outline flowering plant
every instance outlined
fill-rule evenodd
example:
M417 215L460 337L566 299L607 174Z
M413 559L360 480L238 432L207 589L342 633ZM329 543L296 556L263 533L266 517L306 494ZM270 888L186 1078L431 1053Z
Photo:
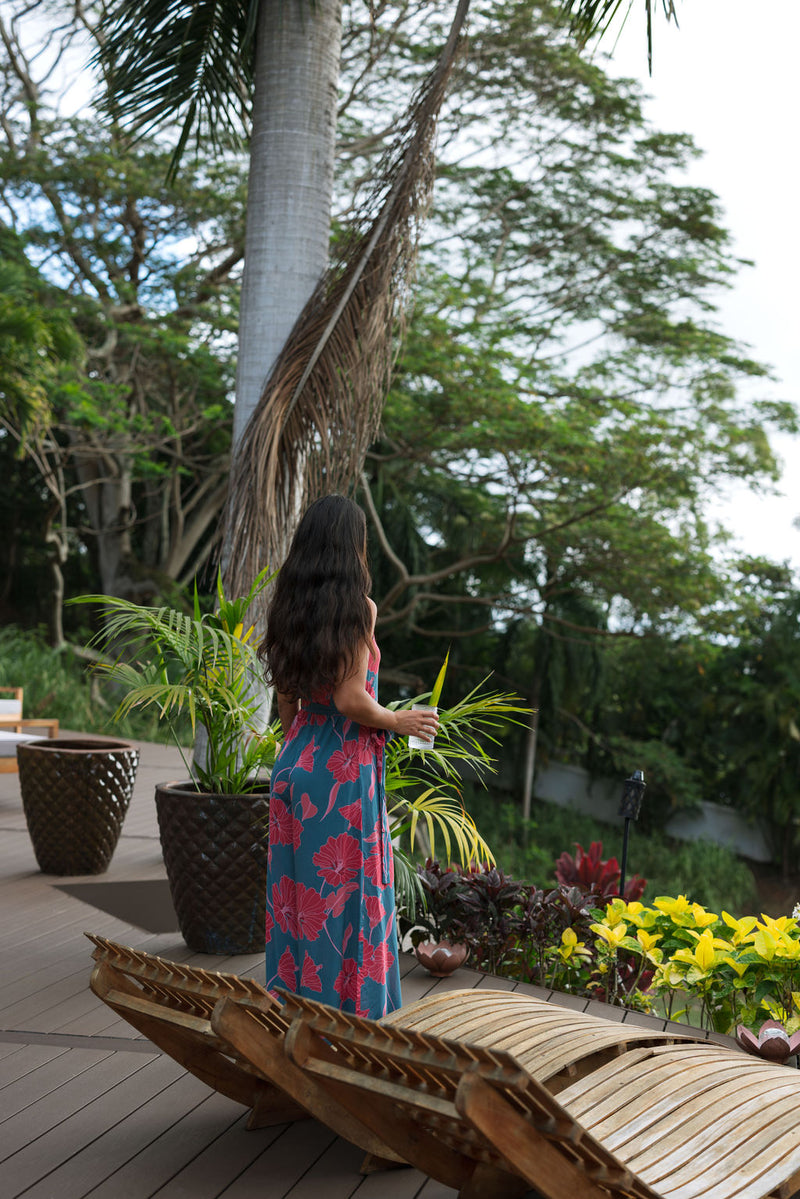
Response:
M795 917L746 916L739 919L724 911L719 915L682 896L657 898L651 907L614 898L601 919L591 926L596 936L612 950L624 949L639 961L642 969L653 968L649 994L662 997L666 1015L724 1033L734 1032L738 1025L756 1029L767 1015L781 1022L790 1034L800 1029L800 927Z

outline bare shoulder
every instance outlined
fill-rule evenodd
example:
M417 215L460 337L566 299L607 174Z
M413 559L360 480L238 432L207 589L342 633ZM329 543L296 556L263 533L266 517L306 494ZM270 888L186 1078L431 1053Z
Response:
M373 630L374 630L377 614L377 606L373 599L368 596L367 601L370 610Z

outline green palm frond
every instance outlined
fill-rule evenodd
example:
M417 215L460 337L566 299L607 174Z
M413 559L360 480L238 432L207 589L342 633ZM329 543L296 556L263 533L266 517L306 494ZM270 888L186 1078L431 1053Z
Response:
M394 884L396 903L399 910L411 916L425 903L425 893L413 860L397 843L393 843L394 879Z
M494 761L484 743L500 744L502 731L510 723L523 724L531 712L516 695L481 690L488 681L488 676L454 706L439 709L439 731L432 748L422 751L410 750L405 739L393 739L387 746L387 791L444 777L453 780L459 778L462 766L468 766L479 778L495 771ZM424 693L400 705L389 706L408 708L414 703L427 703L430 694Z
M258 575L246 596L229 601L220 589L218 611L201 615L197 596L192 616L170 607L144 607L118 597L99 595L80 596L70 603L97 603L103 608L103 626L91 643L116 656L97 663L95 669L122 688L123 695L115 715L119 719L135 708L156 707L178 743L176 719L186 713L194 734L199 723L206 730L208 743L205 766L195 763L192 772L204 790L236 794L246 789L249 778L274 759L276 745L275 730L263 729L261 714L263 695L262 674L256 651L244 624L249 606L275 576L266 569Z
M582 46L595 35L603 36L614 23L621 9L619 26L624 24L634 6L635 0L560 0L562 9L570 19L570 29ZM652 70L653 24L653 12L654 0L642 0L646 13L648 66ZM667 20L677 22L677 14L674 0L661 0L661 6Z
M449 863L454 856L465 867L471 862L496 861L489 846L478 830L472 817L458 800L440 793L436 787L431 787L412 800L399 799L387 806L392 839L396 842L408 835L409 844L413 849L420 821L426 829L431 856L436 856L436 836L444 843L445 859Z
M169 122L181 123L181 131L172 166L174 170L192 133L209 136L215 144L239 143L248 123L253 81L254 35L260 0L121 0L107 9L100 22L101 48L96 57L103 71L108 98L105 105L113 117L143 133Z
M464 867L473 862L494 862L494 855L461 802L459 788L463 771L467 770L480 778L496 769L495 760L486 749L485 742L499 744L503 728L510 723L525 723L530 711L516 695L482 690L486 679L453 707L439 710L440 724L434 747L424 751L411 751L405 738L393 738L386 746L386 791L391 833L395 845L407 835L409 846L413 849L420 826L426 830L430 854L435 856L437 836L443 845L447 862L454 856ZM430 698L426 693L401 705L405 708Z

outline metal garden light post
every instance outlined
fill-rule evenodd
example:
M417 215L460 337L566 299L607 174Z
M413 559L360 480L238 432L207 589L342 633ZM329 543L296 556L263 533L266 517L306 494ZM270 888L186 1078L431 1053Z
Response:
M642 770L635 770L629 778L625 779L619 813L624 819L624 830L619 892L624 898L630 822L638 818L644 793L646 786Z

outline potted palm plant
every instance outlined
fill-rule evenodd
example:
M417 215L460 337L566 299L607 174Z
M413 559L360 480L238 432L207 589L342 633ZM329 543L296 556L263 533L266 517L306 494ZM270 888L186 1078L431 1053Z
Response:
M228 600L218 575L216 612L202 614L196 588L191 615L170 606L146 607L113 596L85 596L78 601L102 604L105 624L92 642L115 657L95 667L125 690L114 717L121 718L133 709L155 707L182 753L180 731L188 718L195 744L193 759L184 758L188 779L158 784L155 795L161 843L172 897L184 941L195 951L220 955L251 953L263 949L268 813L268 773L276 752L275 732L266 724L261 674L252 642L253 627L247 623L248 609L274 576L267 569L260 574L245 597Z
M466 868L494 863L494 856L465 807L461 798L462 772L466 770L480 781L496 771L496 761L489 748L500 743L504 727L530 715L530 709L521 705L519 696L486 689L487 678L449 709L438 706L448 662L449 652L431 692L422 695L402 706L435 705L440 723L435 742L421 745L421 753L410 739L391 738L386 749L386 791L390 830L393 840L397 902L406 927L414 926L420 918L430 929L430 937L414 944L417 958L432 974L447 975L464 962L468 953L464 945L454 944L439 926L423 881L413 859L414 850L422 849L422 858L436 858L438 840L443 845L445 862L454 859Z

